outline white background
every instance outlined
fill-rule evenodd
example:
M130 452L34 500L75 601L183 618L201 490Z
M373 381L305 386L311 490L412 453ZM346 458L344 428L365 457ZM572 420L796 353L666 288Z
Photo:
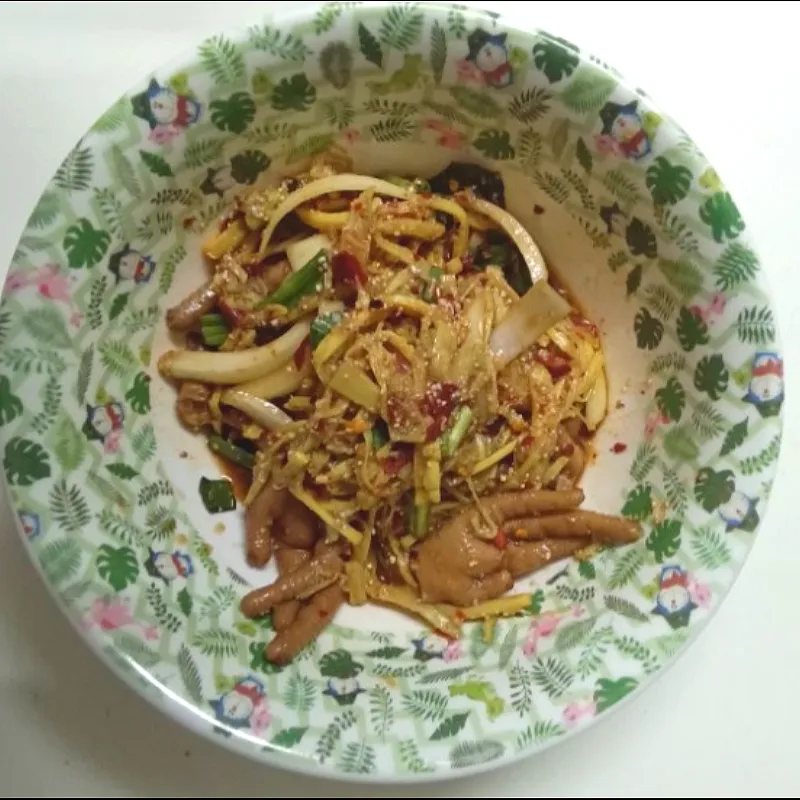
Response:
M753 552L735 587L701 637L666 675L611 717L541 756L480 778L411 789L423 796L795 797L800 791L800 685L800 533L796 509L800 440L795 394L800 336L800 194L797 5L788 3L604 2L490 3L492 7L561 35L607 60L644 88L690 132L726 182L758 244L775 295L788 376L785 434L780 473ZM372 796L369 788L319 781L271 770L224 751L177 726L138 698L99 663L64 620L27 562L3 495L0 499L0 793L27 796ZM61 159L101 112L148 71L225 27L249 25L274 3L250 2L7 2L0 5L0 268L2 278L26 218ZM377 787L377 796L405 796L405 790Z

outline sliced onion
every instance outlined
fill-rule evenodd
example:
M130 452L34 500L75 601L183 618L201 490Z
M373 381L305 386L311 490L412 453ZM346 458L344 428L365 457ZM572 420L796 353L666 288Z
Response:
M544 258L534 240L526 229L513 216L503 209L483 199L472 196L468 196L466 203L468 207L485 215L503 229L508 236L512 239L524 258L531 275L533 283L547 279L548 273Z
M377 193L403 199L408 198L409 192L386 181L369 176L346 173L323 178L309 183L292 193L272 212L269 222L263 232L258 253L254 257L256 263L262 260L267 250L271 236L282 219L301 205L323 195L335 192L361 192L371 188Z
M254 380L240 384L236 388L251 395L267 400L288 395L295 391L306 377L311 374L311 361L307 359L299 371L292 360L276 370Z
M276 405L268 401L239 389L228 389L221 394L220 402L237 409L249 416L252 420L267 430L278 430L293 422L292 418Z
M591 432L595 431L606 416L607 409L608 391L606 378L604 369L601 368L593 387L587 399L585 407L585 422L587 429Z
M535 344L539 337L560 321L568 316L571 311L569 304L544 280L539 280L520 298L513 303L491 335L489 345L497 371L501 369Z
M331 252L333 245L329 238L323 234L317 234L293 243L286 247L286 255L293 271L297 272L299 270L315 257L320 250Z
M234 385L257 379L277 369L287 363L310 333L310 322L306 320L298 322L282 336L266 345L239 351L210 352L206 351L172 350L162 355L157 365L162 375L169 378L188 380L193 380L221 385Z
M486 300L484 292L480 292L475 296L466 312L466 321L467 335L456 353L450 368L450 374L456 382L464 382L468 380L473 372L481 366L481 353L485 353L484 335L485 329Z

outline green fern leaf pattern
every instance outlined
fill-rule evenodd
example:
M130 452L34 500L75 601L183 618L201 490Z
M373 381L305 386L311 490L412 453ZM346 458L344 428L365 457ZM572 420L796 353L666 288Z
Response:
M418 3L405 3L390 6L381 23L379 34L380 41L386 46L400 50L407 50L418 43L422 32L424 17Z
M89 148L83 147L79 144L69 153L57 170L54 179L56 185L70 193L88 190L91 184L93 169L93 157L92 152Z
M201 44L199 50L200 57L204 67L210 74L216 83L222 85L235 82L245 74L245 66L244 59L236 44L223 36L214 36Z

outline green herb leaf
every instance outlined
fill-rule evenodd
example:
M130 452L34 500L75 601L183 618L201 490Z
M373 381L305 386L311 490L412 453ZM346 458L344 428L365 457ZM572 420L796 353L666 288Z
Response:
M252 469L254 465L254 455L215 433L211 433L208 438L208 445L211 450L227 460L237 465L248 469Z
M338 311L332 311L332 312L316 317L311 324L310 337L310 341L311 349L314 350L319 344L331 331L334 328L341 323L343 316L342 312Z
M375 450L378 450L390 441L387 423L383 419L379 419L374 425L370 433L370 437L372 446Z
M289 308L293 308L302 297L314 292L322 279L324 271L328 263L328 254L326 250L322 249L308 262L299 270L288 276L271 296L262 301L261 306L277 304Z
M232 511L236 508L236 501L232 483L227 479L218 479L214 480L202 477L199 484L199 490L202 501L207 511L211 514Z

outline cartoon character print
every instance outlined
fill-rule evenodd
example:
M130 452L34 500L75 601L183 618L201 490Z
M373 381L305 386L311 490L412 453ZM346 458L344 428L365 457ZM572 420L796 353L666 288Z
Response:
M193 563L189 555L180 551L169 552L165 551L155 551L149 548L149 555L144 564L145 570L150 577L161 579L166 585L179 578L186 578L194 573Z
M151 641L158 639L159 635L158 627L152 626L146 626L136 621L130 609L130 599L111 596L96 598L81 620L81 626L85 632L95 627L103 631L111 631L126 627L139 629L146 640Z
M205 179L200 186L201 192L206 195L210 195L215 194L221 197L228 191L237 185L232 173L230 166L224 166L219 168L208 168Z
M658 584L655 598L656 603L652 613L663 617L672 629L679 629L689 625L692 612L699 608L706 608L710 607L711 595L707 586L691 578L688 572L678 565L665 565L661 569L658 579Z
M25 535L28 540L34 540L40 536L42 532L41 518L36 513L24 510L20 510L18 516Z
M601 133L596 138L596 145L601 152L612 153L636 161L646 157L652 153L652 140L661 121L659 117L651 112L641 115L638 110L638 99L625 104L609 102L604 105L599 114L602 126Z
M236 729L248 729L255 734L259 734L268 727L271 721L265 688L262 682L251 674L237 681L228 691L209 702L218 722L228 727Z
M354 704L359 694L367 691L360 684L356 677L329 677L323 694L332 697L339 706L348 706Z
M107 454L117 452L124 425L125 416L122 404L114 401L103 404L94 405L86 404L86 418L82 430L88 441L99 441Z
M643 256L651 259L657 257L657 242L654 234L649 225L636 216L629 217L622 210L618 203L614 202L610 205L600 207L599 215L606 225L607 233L617 235L624 238L630 253L634 256Z
M776 352L757 352L754 357L751 368L751 376L747 390L743 400L754 405L760 415L765 418L778 415L784 400L783 361Z
M266 154L258 150L248 150L232 157L228 165L208 168L205 178L199 189L206 195L215 194L221 197L228 191L238 185L253 185L261 174L269 167L271 160Z
M109 259L108 268L115 278L116 283L130 281L138 285L145 284L149 281L156 267L156 263L153 258L132 248L126 243L121 249L113 254Z
M414 647L414 659L424 662L439 658L449 663L457 660L462 655L460 642L457 640L450 641L443 637L435 634L424 634L418 638L411 640Z
M344 649L337 649L327 653L320 659L319 666L322 677L327 679L323 694L333 698L339 706L348 706L353 704L359 695L365 691L357 679L364 669L363 664L354 660L352 654Z
M201 105L187 95L178 93L168 86L163 86L153 77L145 91L135 95L132 99L133 114L146 122L150 129L150 140L159 143L164 143L178 135L190 125L199 121L202 109Z
M34 269L18 269L9 273L5 286L6 294L18 294L31 287L35 287L39 295L54 302L63 304L72 311L69 322L72 327L77 328L82 324L83 316L75 307L72 302L72 292L78 280L77 276L66 272L59 264L49 263Z
M467 37L468 53L465 59L466 63L475 67L480 74L485 85L494 88L504 88L510 86L514 80L514 72L507 45L507 33L499 33L491 34L481 28L477 28Z
M741 491L734 490L729 499L718 507L717 512L726 524L726 531L738 529L751 533L755 531L760 521L756 508L758 500L749 497Z
M627 231L628 221L626 216L616 201L612 205L600 207L599 215L606 225L607 233L612 233L622 237L625 237Z

